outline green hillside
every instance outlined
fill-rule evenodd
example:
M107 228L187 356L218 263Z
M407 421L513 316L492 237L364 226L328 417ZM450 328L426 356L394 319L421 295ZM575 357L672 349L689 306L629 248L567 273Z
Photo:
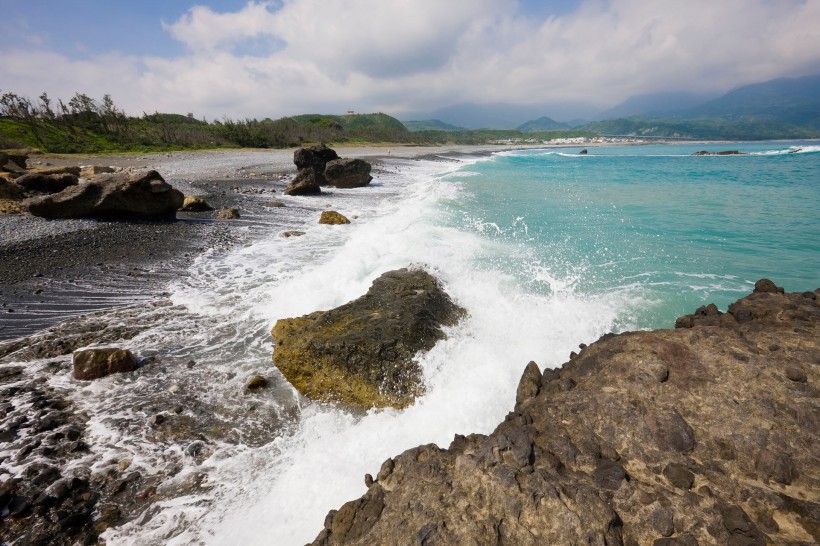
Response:
M524 132L546 131L565 130L572 129L569 125L564 123L558 122L548 117L544 116L537 119L528 121L517 128L517 130Z

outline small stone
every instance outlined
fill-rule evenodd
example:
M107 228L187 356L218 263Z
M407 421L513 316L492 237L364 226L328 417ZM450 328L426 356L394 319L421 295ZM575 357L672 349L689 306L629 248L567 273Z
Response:
M305 232L296 230L288 230L290 231L285 231L279 234L284 238L297 237L305 235Z
M694 474L683 465L678 463L669 463L663 470L664 475L674 487L685 490L690 490L694 482Z
M264 377L260 375L256 375L251 377L245 385L245 393L259 390L264 388L269 385L269 381Z
M150 417L148 421L150 426L154 427L160 425L166 421L166 417L162 414L156 414L151 417Z
M218 219L226 220L231 219L239 219L240 215L238 209L234 208L223 208L216 212L215 217Z
M180 386L176 384L169 386L168 391L169 393L174 394L180 391Z
M807 382L807 375L802 369L792 366L786 368L785 373L788 379L794 382L803 383Z

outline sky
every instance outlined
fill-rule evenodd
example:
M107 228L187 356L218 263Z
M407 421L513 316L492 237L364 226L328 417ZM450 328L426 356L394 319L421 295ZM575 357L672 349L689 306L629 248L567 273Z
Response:
M584 105L590 116L637 94L680 91L716 95L742 85L778 78L820 73L820 0L140 0L0 0L0 90L35 99L43 92L66 101L78 91L98 99L110 93L116 105L133 115L155 112L192 113L200 119L274 118L302 113L385 112L405 119L408 112L426 112L461 103L544 105L545 114L559 120L578 116L578 109L562 111L562 104Z

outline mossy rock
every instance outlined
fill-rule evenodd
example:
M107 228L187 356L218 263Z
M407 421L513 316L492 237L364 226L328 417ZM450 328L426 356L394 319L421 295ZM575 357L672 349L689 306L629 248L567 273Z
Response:
M442 326L455 324L464 313L443 290L437 279L421 269L403 269L389 272L377 278L364 296L329 311L320 311L300 317L278 320L272 331L275 341L274 362L289 382L303 395L317 400L338 402L358 408L406 407L424 392L423 376L415 357L420 351L430 350L444 335Z
M208 204L204 198L195 196L186 196L180 209L181 211L190 212L199 212L210 211L214 210L213 207Z
M346 224L350 224L350 220L348 218L336 211L328 210L321 213L319 224L339 225Z

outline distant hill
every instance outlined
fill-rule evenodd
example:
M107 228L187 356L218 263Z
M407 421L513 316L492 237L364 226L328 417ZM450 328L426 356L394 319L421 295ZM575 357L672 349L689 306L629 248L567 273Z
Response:
M516 128L518 130L524 132L548 131L559 130L566 130L571 128L570 124L558 122L546 116L539 117L541 118L528 121Z
M599 109L585 104L570 102L523 105L504 103L488 103L484 104L468 103L455 104L429 112L423 113L419 112L406 115L407 118L418 119L432 119L439 120L447 124L468 129L492 129L511 130L530 120L535 119L546 114L563 118L575 118L584 117L588 118Z
M747 118L770 123L785 124L814 129L820 129L820 74L796 78L781 78L738 88L716 99L682 113L685 118L718 117L729 119Z
M663 116L698 106L715 97L713 96L682 92L661 92L657 93L645 94L633 96L621 103L595 116L596 121L637 116Z
M397 119L384 113L374 113L372 114L354 114L340 115L318 114L308 114L293 116L290 118L300 124L307 125L330 126L336 124L340 128L346 130L371 129L376 129L390 131L403 132L407 131L406 127Z
M689 138L754 140L761 139L820 138L820 74L798 78L782 78L738 88L720 97L690 108L677 110L655 115L644 115L601 120L584 125L582 129L606 135L623 135Z
M402 122L405 127L410 131L415 132L431 130L448 131L460 131L465 130L465 128L446 123L437 119L432 119L430 120L411 120Z

